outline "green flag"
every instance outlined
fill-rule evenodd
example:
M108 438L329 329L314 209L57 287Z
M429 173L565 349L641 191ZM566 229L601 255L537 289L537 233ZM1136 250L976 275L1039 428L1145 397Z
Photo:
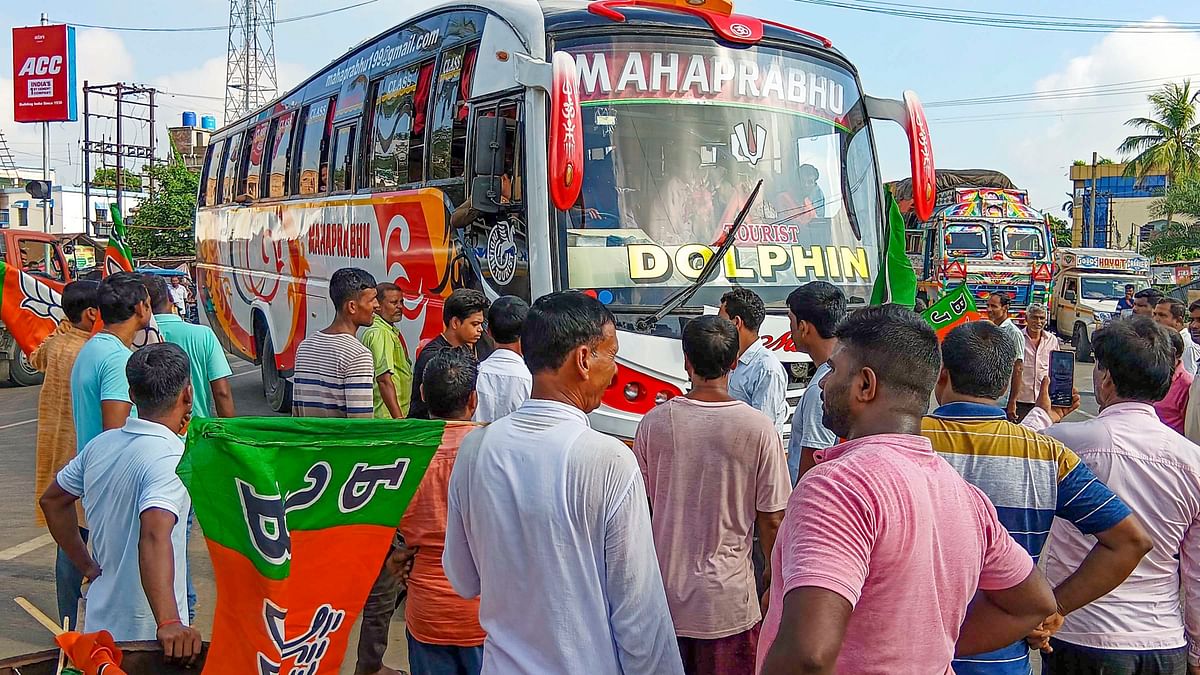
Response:
M888 226L887 237L884 243L884 260L876 279L870 305L897 304L911 308L915 306L917 278L905 249L905 231L904 220L897 203L889 191L885 191L888 214Z
M922 315L928 324L933 327L940 340L945 338L946 334L959 325L966 322L980 320L980 316L969 288L964 284L945 292L940 299L926 310Z

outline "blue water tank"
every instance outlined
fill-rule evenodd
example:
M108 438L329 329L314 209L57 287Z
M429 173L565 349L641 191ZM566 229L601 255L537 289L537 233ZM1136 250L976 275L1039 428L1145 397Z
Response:
M203 130L214 131L217 129L217 124L215 116L211 115L205 115L201 117L201 127Z
M192 128L196 127L197 121L197 113L190 111L184 111L182 114L182 126Z

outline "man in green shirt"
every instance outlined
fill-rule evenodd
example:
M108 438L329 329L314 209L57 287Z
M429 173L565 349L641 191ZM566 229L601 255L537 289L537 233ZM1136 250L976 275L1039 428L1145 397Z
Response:
M379 305L373 324L362 331L360 339L372 354L374 365L374 417L384 419L401 419L407 415L411 398L412 376L412 367L398 332L393 324L401 319L402 295L398 286L390 282L384 282L377 285Z
M155 321L164 341L178 345L189 356L193 391L193 417L235 417L235 410L231 387L229 380L232 371L224 352L211 328L202 325L186 323L177 313L166 281L160 276L146 275L143 279L149 293Z

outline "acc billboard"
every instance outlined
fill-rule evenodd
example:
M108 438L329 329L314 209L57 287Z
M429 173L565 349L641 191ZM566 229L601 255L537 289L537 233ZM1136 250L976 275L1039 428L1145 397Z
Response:
M13 28L14 119L18 122L76 121L77 117L75 46L75 29L64 24Z

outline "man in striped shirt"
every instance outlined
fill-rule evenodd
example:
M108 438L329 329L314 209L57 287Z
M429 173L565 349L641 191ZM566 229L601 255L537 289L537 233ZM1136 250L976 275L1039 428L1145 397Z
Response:
M922 434L931 441L933 448L966 479L985 493L995 506L999 519L1016 541L1037 561L1045 545L1055 516L1072 523L1081 533L1095 536L1096 543L1077 571L1054 590L1059 611L1047 619L1042 628L1056 630L1065 615L1108 593L1126 578L1150 548L1151 540L1129 508L1100 481L1076 454L1057 440L1009 422L997 401L1010 384L1018 351L1003 329L989 322L970 322L950 331L942 345L943 366L934 391L940 407L922 421ZM1030 672L1027 644L1022 641L996 651L953 661L955 674L1026 675Z
M374 414L373 391L374 367L371 353L356 337L357 329L372 325L378 304L375 278L366 271L356 268L344 268L335 272L330 279L329 292L336 314L330 326L305 338L297 348L295 361L292 414L298 417L372 418Z

